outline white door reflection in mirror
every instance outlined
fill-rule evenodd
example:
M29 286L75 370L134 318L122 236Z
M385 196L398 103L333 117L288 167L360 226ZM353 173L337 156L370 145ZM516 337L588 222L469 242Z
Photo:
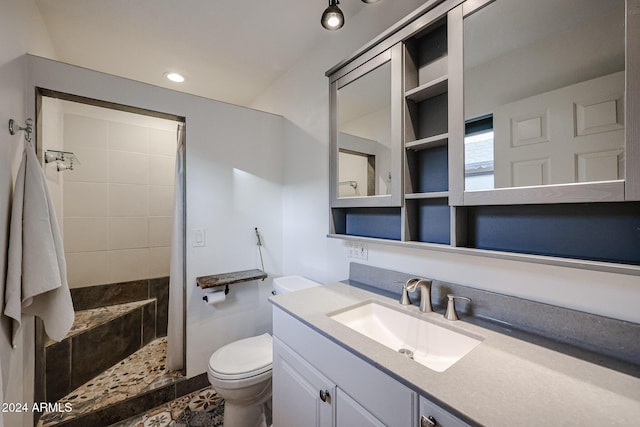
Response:
M497 0L464 19L464 100L466 129L465 148L465 190L534 186L624 179L624 48L625 0L574 0L566 3L553 0ZM484 121L484 126L475 125Z
M338 122L338 198L384 195L391 195L391 62L387 61L378 67L350 83L338 89L337 98Z

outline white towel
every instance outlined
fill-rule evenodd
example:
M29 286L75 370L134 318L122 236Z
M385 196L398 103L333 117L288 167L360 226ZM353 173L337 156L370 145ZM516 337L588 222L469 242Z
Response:
M53 205L47 189L44 174L31 144L25 143L23 158L17 175L13 198L9 240L7 275L5 295L5 315L13 319L13 330L12 343L16 346L16 337L20 327L21 314L39 316L43 320L46 333L51 338L58 341L62 340L71 328L74 318L73 306L67 280L63 246Z

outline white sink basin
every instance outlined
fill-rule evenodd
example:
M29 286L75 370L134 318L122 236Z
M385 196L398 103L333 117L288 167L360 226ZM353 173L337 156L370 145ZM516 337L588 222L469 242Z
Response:
M370 301L341 311L330 315L329 317L367 337L393 350L408 355L412 352L415 361L437 372L442 372L449 368L482 342L481 340L437 325L423 318L416 317L410 314L399 311L377 302Z

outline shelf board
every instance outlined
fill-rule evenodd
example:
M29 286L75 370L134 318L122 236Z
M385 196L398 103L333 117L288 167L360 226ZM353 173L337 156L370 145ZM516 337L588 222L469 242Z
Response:
M197 284L200 288L205 289L215 287L226 286L231 284L242 283L255 280L263 280L267 278L267 274L260 270L255 269L251 270L247 270L199 277L197 279Z
M405 148L408 149L416 150L416 151L428 148L432 148L441 146L447 144L448 138L448 133L442 133L444 134L435 135L431 137L421 139L405 143Z
M429 199L444 198L448 198L450 192L446 191L442 191L444 192L437 192L417 193L413 193L405 194L405 199Z
M448 91L448 75L444 75L408 91L405 94L406 99L411 101L418 102L440 95Z

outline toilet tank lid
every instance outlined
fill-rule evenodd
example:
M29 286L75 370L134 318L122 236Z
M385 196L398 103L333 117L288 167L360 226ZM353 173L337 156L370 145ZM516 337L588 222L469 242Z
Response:
M304 277L295 275L289 276L284 276L273 279L273 286L276 292L280 294L285 293L292 292L309 288L319 286L321 285L317 282L313 281Z

